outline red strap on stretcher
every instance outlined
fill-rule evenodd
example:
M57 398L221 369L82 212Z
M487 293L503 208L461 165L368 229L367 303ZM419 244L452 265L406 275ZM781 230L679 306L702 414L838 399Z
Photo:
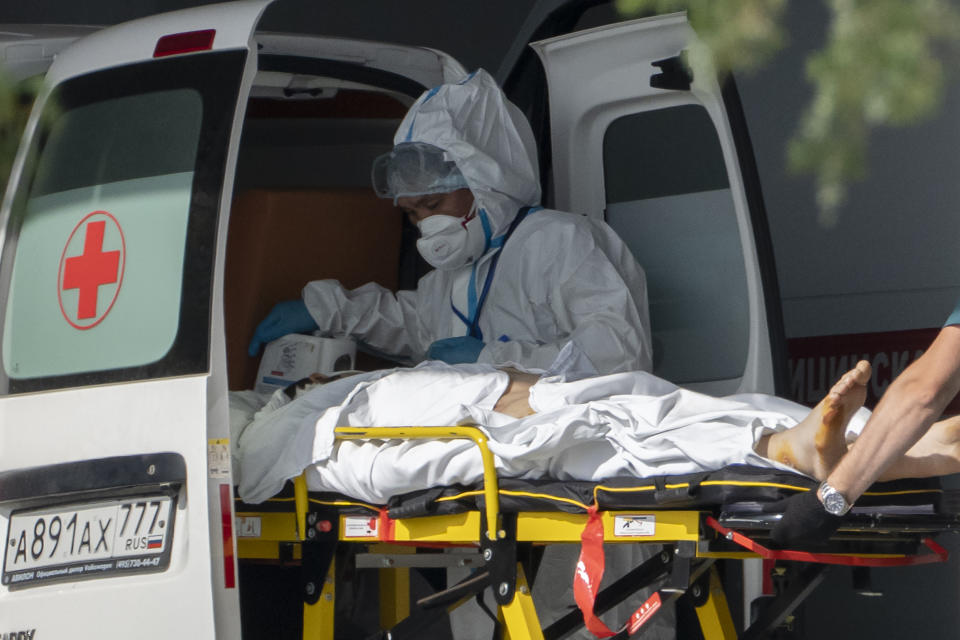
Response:
M377 519L377 531L378 539L383 542L390 542L395 540L395 521L389 517L387 507L381 507Z
M603 524L595 506L589 506L588 511L588 520L581 534L581 550L576 569L573 588L575 600L583 615L586 628L598 638L606 638L615 635L594 613L594 605L605 568L605 560L603 548Z
M581 550L576 569L573 588L575 600L583 615L586 628L597 638L607 638L617 634L595 615L594 608L596 598L605 568L605 559L603 547L604 532L602 519L595 505L588 508L588 519L581 536ZM631 635L641 628L656 612L660 608L662 603L659 592L654 592L632 615L621 630Z
M922 543L934 553L920 555L896 557L864 557L847 554L818 553L788 550L774 550L763 546L745 535L723 526L713 517L707 516L706 524L728 539L766 559L797 561L852 566L881 567L915 565L948 561L949 552L930 538L923 538Z

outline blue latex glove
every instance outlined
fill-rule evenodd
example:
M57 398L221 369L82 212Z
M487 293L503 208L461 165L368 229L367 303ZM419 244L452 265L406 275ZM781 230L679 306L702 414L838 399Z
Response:
M318 326L308 311L305 304L301 299L284 301L277 303L265 318L257 327L248 348L248 354L252 357L259 355L262 346L267 343L290 333L303 333L316 330Z
M475 363L485 345L481 340L468 336L462 336L438 340L431 344L427 352L427 358L435 360L440 360L449 364L468 363Z

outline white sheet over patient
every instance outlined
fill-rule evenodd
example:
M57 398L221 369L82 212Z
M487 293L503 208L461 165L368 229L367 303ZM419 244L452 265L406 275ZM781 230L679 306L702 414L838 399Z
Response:
M530 391L530 404L538 413L518 420L492 410L508 383L507 374L486 365L450 365L431 361L415 368L376 372L338 381L313 390L275 412L259 418L246 428L240 441L241 498L256 503L278 492L285 481L306 470L310 490L332 491L377 504L385 503L390 496L441 485L476 482L482 478L481 456L472 441L334 441L333 429L338 426L447 426L457 424L478 424L486 431L501 477L601 480L618 476L644 477L706 471L737 463L789 469L754 452L754 445L762 435L792 427L810 411L807 407L763 394L717 398L685 390L646 373L623 373L569 382L558 376L541 379ZM862 425L863 414L852 421Z

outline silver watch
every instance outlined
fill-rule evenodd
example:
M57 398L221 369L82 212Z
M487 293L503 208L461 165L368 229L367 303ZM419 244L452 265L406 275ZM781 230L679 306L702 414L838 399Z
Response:
M817 490L817 496L827 512L836 516L842 516L846 514L852 506L841 493L826 482L822 482Z

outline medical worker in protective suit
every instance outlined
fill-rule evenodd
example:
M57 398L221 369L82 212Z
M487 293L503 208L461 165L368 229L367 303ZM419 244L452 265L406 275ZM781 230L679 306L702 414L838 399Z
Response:
M373 184L378 196L392 199L419 229L418 252L435 268L421 279L416 290L394 293L372 282L349 291L333 280L310 281L302 291L302 301L280 302L257 328L248 352L255 356L265 343L289 333L319 330L326 336L351 336L379 351L413 360L436 359L452 363L516 363L529 368L547 368L570 340L598 374L652 368L645 276L626 246L608 226L581 216L541 209L535 146L529 124L516 106L509 102L489 74L480 70L453 84L444 84L424 93L410 108L394 136L395 149L374 161Z

